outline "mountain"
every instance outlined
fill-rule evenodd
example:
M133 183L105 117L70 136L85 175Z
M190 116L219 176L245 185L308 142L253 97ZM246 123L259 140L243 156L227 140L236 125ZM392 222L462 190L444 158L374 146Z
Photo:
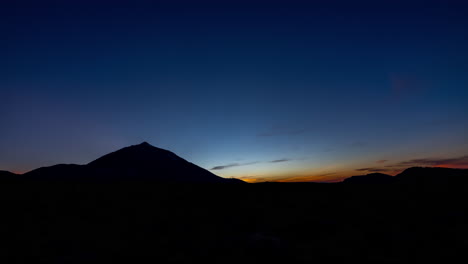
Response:
M354 176L347 178L343 181L344 183L357 184L383 184L392 183L394 180L393 176L387 175L388 174L376 173L370 173L372 174Z
M14 182L18 179L19 175L16 174L8 171L4 171L0 170L0 182L3 183Z
M60 164L47 167L43 167L33 170L22 175L22 178L31 179L47 180L60 179L66 179L89 178L95 175L88 174L91 172L83 165L69 164Z
M441 184L468 183L468 169L455 169L451 168L429 167L413 167L405 170L399 174L395 176L395 181L399 183L406 183L410 184L412 183Z
M12 177L16 177L18 175L13 173L12 172L0 170L0 178Z
M0 177L3 176L13 176L17 174L12 173L12 172L0 170Z
M138 145L129 146L101 157L93 161L86 165L63 164L47 167L43 167L23 174L23 178L28 179L66 180L71 179L100 180L145 180L163 182L196 183L209 183L244 182L236 179L226 179L218 176L194 164L187 161L168 150L160 149L145 142Z

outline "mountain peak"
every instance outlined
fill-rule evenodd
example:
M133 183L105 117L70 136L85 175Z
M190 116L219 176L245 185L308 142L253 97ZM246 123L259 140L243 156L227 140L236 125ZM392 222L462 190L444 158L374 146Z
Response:
M126 147L122 149L133 148L157 148L145 141L143 142L139 144L131 145L127 147Z
M184 160L173 153L167 150L152 146L148 142L144 142L139 144L129 146L103 156L92 162L87 165L103 167L133 167L137 168L143 166L153 166L156 164L165 165L169 162L181 160Z
M147 147L149 146L154 147L152 145L145 141L137 145L138 146Z

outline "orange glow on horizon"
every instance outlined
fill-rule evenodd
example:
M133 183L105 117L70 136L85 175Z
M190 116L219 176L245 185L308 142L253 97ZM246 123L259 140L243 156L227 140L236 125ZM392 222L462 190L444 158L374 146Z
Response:
M272 182L317 182L328 183L339 182L346 178L355 175L351 173L343 173L345 174L329 175L326 176L322 175L296 175L298 174L287 176L288 175L282 176L255 176L242 178L244 177L239 177L239 179L249 183Z
M238 178L241 180L249 183L253 183L262 182L261 178Z
M433 167L445 168L449 168L464 169L468 169L468 165L462 164L463 165L457 164L439 164L441 165L437 165Z
M341 177L332 177L332 178L328 176L324 177L325 176L300 176L298 177L285 178L283 179L277 180L277 182L307 182L328 183L339 182L343 180L344 178L348 178L343 176Z
M452 167L450 165L446 164L440 164L442 165L437 165L434 167L447 168Z
M333 175L317 174L290 175L276 176L257 176L246 177L244 178L240 177L238 178L249 183L272 182L308 182L327 183L331 183L340 182L349 177L370 173L371 172L356 172L356 170L350 170L348 171L344 171L331 174ZM468 169L468 165L452 164L441 164L432 167L446 168L463 169ZM406 169L405 167L400 169L393 169L383 173L394 176L400 173Z

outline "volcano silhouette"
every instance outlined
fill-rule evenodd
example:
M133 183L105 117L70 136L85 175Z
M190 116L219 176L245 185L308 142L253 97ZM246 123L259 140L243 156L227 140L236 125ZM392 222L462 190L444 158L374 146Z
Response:
M165 182L198 183L244 182L236 179L228 179L220 177L186 160L167 150L155 147L146 142L140 144L127 147L103 156L93 161L86 165L63 164L47 167L43 167L29 172L22 175L22 179L53 180L65 180L76 179L99 180L145 180Z

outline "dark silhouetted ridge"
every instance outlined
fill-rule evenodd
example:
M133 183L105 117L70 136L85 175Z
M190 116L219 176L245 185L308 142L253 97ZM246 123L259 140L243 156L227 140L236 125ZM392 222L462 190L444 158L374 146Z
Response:
M12 173L12 172L0 170L0 176L13 176L17 174Z
M0 170L0 182L13 182L17 180L20 175L18 175L14 173L8 171L4 171Z
M438 168L440 167L413 167L407 169L395 176L378 173L366 174L368 175L353 176L344 180L343 183L364 184L388 184L392 183L405 184L468 184L468 169Z
M82 177L87 177L87 172L86 167L82 165L70 164L60 164L47 167L42 167L23 174L25 178L40 179L74 179Z
M169 163L174 164L181 162L186 161L169 151L152 146L145 142L144 143L137 145L126 147L124 148L106 155L88 164L89 166L97 168L110 167L118 168L141 167L148 167L163 166Z
M355 176L349 177L351 178L347 178L342 182L346 183L357 184L383 184L392 183L394 179L392 178L394 177L386 174L378 173L371 173L371 174Z
M24 178L31 179L55 179L59 180L76 179L101 180L145 180L165 182L198 183L244 182L236 179L226 179L218 176L194 164L187 161L173 153L167 150L155 147L146 142L137 145L129 146L103 156L93 161L86 165L62 164L48 167L43 167L24 174Z
M399 183L410 183L417 184L415 183L436 184L445 184L464 183L468 183L468 169L455 169L451 168L429 167L413 167L405 170L399 174L395 176L395 180Z
M18 175L13 173L12 172L0 170L0 177L14 177Z
M138 145L129 146L112 153L106 155L88 164L87 167L94 172L103 176L117 178L134 178L155 179L163 181L176 182L223 182L225 179L218 176L179 157L170 151L155 147L145 142Z

